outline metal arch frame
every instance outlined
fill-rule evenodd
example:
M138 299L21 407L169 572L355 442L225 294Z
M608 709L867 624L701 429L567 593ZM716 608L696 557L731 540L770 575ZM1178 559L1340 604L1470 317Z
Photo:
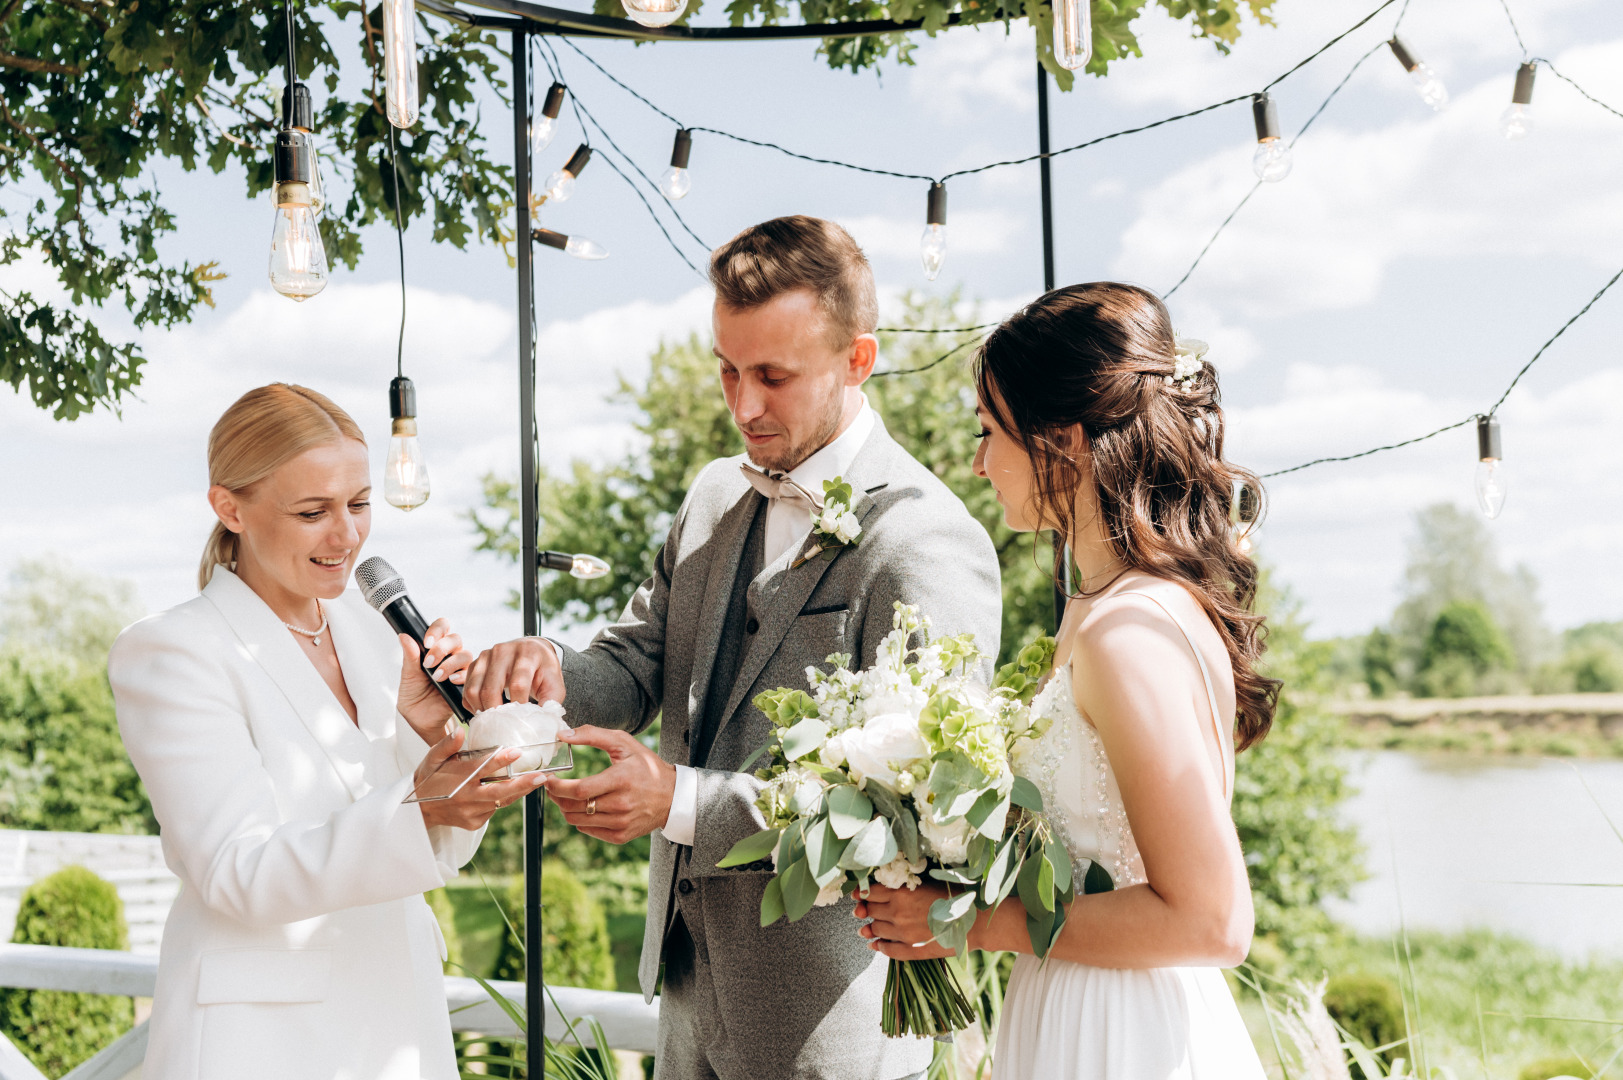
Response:
M518 297L519 397L521 444L521 605L524 636L539 636L538 439L535 405L536 375L533 246L529 197L532 166L529 133L533 100L528 42L531 35L551 35L642 42L717 42L859 37L923 29L923 20L878 20L838 23L716 28L675 26L652 29L624 20L552 7L523 0L461 0L480 10L470 11L451 0L415 0L420 10L468 27L512 33L515 229ZM544 1043L546 990L542 962L541 897L544 806L539 792L532 792L523 799L524 842L527 1069L532 1080L541 1080L545 1073ZM1043 265L1045 292L1054 288L1055 270L1049 146L1048 73L1037 63ZM1056 589L1056 625L1063 613L1064 591ZM961 24L956 12L947 19L945 29Z

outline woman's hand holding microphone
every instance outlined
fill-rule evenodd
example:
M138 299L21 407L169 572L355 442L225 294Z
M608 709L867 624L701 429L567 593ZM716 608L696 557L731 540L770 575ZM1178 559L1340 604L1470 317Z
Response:
M463 748L467 733L433 683L447 681L460 687L465 681L474 656L463 649L460 636L451 631L447 619L436 620L424 636L425 656L410 635L399 635L404 652L397 710L431 748L415 772L414 787L423 783ZM427 826L448 825L472 831L485 825L493 813L539 788L545 780L545 773L526 774L509 780L482 784L481 779L498 773L521 755L518 749L503 749L494 754L481 768L479 774L448 799L419 803Z

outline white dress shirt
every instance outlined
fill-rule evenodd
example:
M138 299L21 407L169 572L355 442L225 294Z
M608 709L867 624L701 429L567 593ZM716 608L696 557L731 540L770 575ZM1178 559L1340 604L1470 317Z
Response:
M821 497L824 482L840 477L845 473L874 428L876 416L864 394L862 407L847 429L786 475L801 487ZM802 507L775 500L766 509L764 561L768 566L802 541L811 529L811 513ZM676 780L669 817L661 832L670 842L691 846L694 841L697 811L697 777L693 768L676 764ZM729 688L713 688L726 692Z

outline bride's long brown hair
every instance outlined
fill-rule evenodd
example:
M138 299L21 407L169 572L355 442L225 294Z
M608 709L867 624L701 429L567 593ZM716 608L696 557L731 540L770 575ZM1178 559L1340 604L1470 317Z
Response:
M1252 611L1259 577L1255 562L1234 542L1230 510L1238 486L1250 487L1260 501L1262 486L1254 474L1223 459L1224 421L1216 372L1205 364L1188 384L1174 380L1174 335L1167 309L1156 295L1132 285L1099 281L1052 290L1007 320L986 339L976 362L976 382L983 404L1030 456L1040 517L1068 537L1075 529L1075 493L1085 474L1067 448L1075 424L1085 432L1102 524L1114 555L1130 568L1182 584L1208 613L1223 639L1232 663L1237 700L1236 749L1242 750L1264 737L1271 724L1281 683L1256 672L1266 633L1263 618Z

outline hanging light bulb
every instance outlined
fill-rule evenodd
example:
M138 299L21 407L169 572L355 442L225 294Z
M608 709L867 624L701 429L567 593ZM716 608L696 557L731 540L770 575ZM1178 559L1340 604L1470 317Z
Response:
M1253 96L1253 112L1258 146L1253 157L1253 169L1259 180L1267 182L1278 182L1288 177L1293 164L1289 145L1281 138L1276 108L1268 92L1263 92Z
M921 237L921 258L927 280L935 280L944 261L946 250L946 216L947 194L943 183L933 181L927 193L927 223Z
M310 208L319 217L323 212L325 203L324 190L316 144L313 134L313 104L307 84L297 83L290 88L285 86L282 100L283 126L306 134L305 145L308 161Z
M1479 458L1475 479L1475 488L1478 506L1487 518L1492 519L1499 517L1507 495L1507 478L1503 467L1500 424L1492 413L1477 417L1477 430Z
M1506 140L1516 140L1524 137L1534 128L1530 110L1536 73L1536 62L1527 62L1520 65L1516 74L1511 104L1502 115L1500 121L1501 130Z
M1259 520L1262 506L1261 490L1255 481L1243 481L1235 486L1231 510L1232 529L1235 545L1242 554L1250 555L1261 536Z
M1441 110L1448 101L1448 92L1441 80L1429 66L1418 60L1399 38L1395 36L1387 42L1393 54L1408 73L1415 88L1422 100L1434 110Z
M688 168L691 150L691 131L681 127L676 134L669 166L662 175L659 182L659 190L670 200L682 199L691 189L692 183Z
M287 128L278 134L274 158L276 207L269 265L269 278L276 291L297 301L301 301L317 294L325 287L328 273L327 261L311 190L313 156L309 144L310 135Z
M538 555L538 565L543 569L568 572L575 578L590 580L606 576L611 570L610 564L598 556L587 554L571 554L555 551L540 551Z
M532 154L537 154L548 146L554 138L558 126L557 122L564 99L566 87L563 83L554 81L548 89L539 114L534 120L532 128Z
M1076 70L1084 67L1092 56L1091 0L1061 0L1055 19L1055 37L1054 46L1056 57L1060 65L1069 70Z
M408 511L424 504L430 496L430 480L417 435L415 392L412 381L402 376L392 379L390 389L391 437L385 465L384 486L385 499L393 506Z
M621 0L628 17L643 27L657 28L666 26L678 19L684 12L688 0Z
M588 260L598 260L608 257L608 251L595 241L581 236L571 236L543 228L534 228L532 232L532 240L553 247L575 257Z
M562 168L553 172L546 180L544 191L546 198L555 202L566 201L573 193L575 180L588 163L592 153L591 148L583 142Z
M382 7L384 54L386 81L386 111L389 122L397 128L408 128L416 123L419 113L417 58L415 36L415 0L383 0Z

